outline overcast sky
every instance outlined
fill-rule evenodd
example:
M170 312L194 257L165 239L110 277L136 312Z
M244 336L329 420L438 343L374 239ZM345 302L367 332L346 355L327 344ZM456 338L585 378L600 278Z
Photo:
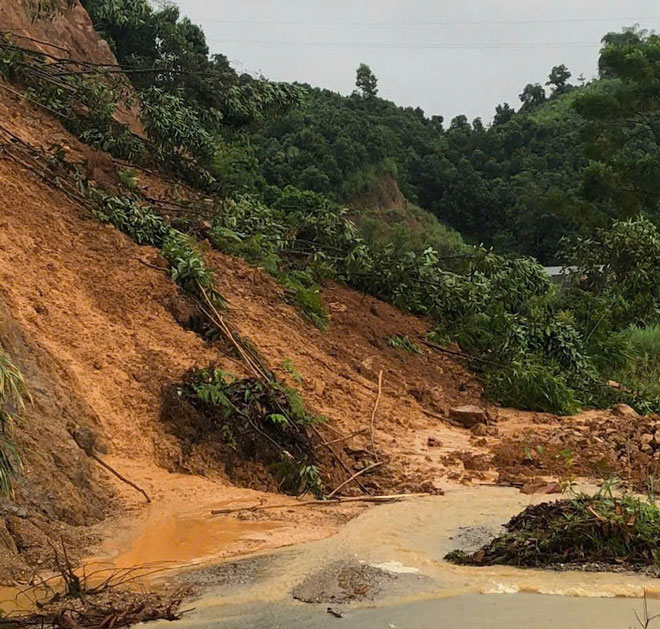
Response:
M353 90L356 66L362 62L369 64L379 80L380 95L402 105L422 106L427 115L440 114L448 120L459 113L490 120L496 104L506 101L517 107L519 94L528 82L545 82L552 66L565 63L575 78L582 72L588 79L595 75L600 37L605 33L638 22L645 28L660 30L660 3L656 0L265 0L263 0L176 0L182 13L204 28L211 51L225 53L239 71L245 71L275 80L304 82L347 94Z

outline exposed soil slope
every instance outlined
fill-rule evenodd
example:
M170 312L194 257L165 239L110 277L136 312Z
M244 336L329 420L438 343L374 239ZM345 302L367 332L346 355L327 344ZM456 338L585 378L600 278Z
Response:
M116 59L106 41L99 38L85 9L76 1L71 8L61 13L54 13L50 19L32 19L34 12L31 8L41 4L45 6L47 2L25 2L21 0L0 0L0 31L16 35L21 46L27 46L44 53L55 56L64 56L78 60L106 64L117 64Z
M88 460L71 435L79 424L99 432L114 465L128 474L158 500L172 501L172 494L189 492L190 502L221 500L228 481L218 463L195 453L184 458L178 442L166 432L159 418L164 386L179 381L187 369L212 362L241 376L241 368L222 348L211 345L179 323L187 306L163 267L156 250L138 246L112 227L99 224L81 207L5 156L0 158L0 185L4 206L0 222L0 297L5 313L0 341L21 367L36 398L23 425L17 426L17 439L27 466L15 500L24 518L6 517L11 533L0 537L11 553L2 572L5 577L25 575L27 566L50 555L48 541L63 523L81 527L140 504L141 496L111 480ZM439 421L423 414L421 405L439 414L452 404L476 400L480 389L460 366L440 355L410 356L386 345L386 336L405 333L413 338L425 332L425 323L340 286L328 285L323 296L333 317L329 332L322 334L280 299L281 289L269 276L239 260L210 251L207 256L217 275L218 287L230 301L228 318L240 333L251 340L283 378L282 362L288 357L304 379L300 388L311 408L330 417L330 425L346 434L367 428L377 392L377 373L384 370L383 395L375 421L375 440L388 464L367 482L376 489L417 490L429 480L441 483L444 468L438 450L431 462L424 451L428 434L437 434ZM55 141L65 146L69 160L92 159L111 171L112 160L98 156L72 138L55 121L14 96L1 95L0 114L6 127L34 146L47 147ZM159 484L160 465L174 471L202 473L216 480ZM342 444L354 460L360 461L369 437L366 433ZM34 532L33 539L23 544L24 531ZM177 508L185 509L185 501L175 500Z

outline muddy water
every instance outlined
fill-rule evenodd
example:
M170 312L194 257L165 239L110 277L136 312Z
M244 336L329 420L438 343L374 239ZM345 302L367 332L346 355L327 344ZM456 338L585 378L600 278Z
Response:
M134 578L125 586L141 588L154 583L156 576L175 574L182 569L219 560L228 555L257 552L269 545L269 535L285 526L279 522L246 522L228 517L210 517L211 507L205 507L184 513L173 512L154 506L145 510L130 527L118 532L99 552L97 556L84 562L80 572L88 575L88 584L93 585L102 581L120 568L134 568ZM36 602L50 599L54 593L63 587L61 580L47 574L42 576L49 579L49 588L0 587L0 611L4 613L33 611L37 607ZM226 506L222 502L218 507Z
M208 562L231 553L239 546L243 552L255 552L263 548L268 538L267 534L283 526L278 523L247 522L228 517L211 516L208 506L195 511L184 513L173 513L157 509L152 509L143 514L136 526L116 537L105 546L98 561L106 561L119 569L149 564L170 564L174 568L199 562Z
M407 622L399 626L436 626L527 627L529 618L538 616L538 610L563 610L574 619L574 623L536 623L535 626L582 626L585 619L605 627L635 626L634 610L641 612L641 602L633 599L646 594L649 599L660 598L660 579L628 574L542 571L504 567L460 567L445 562L442 557L453 548L476 548L498 532L500 525L527 505L547 498L531 499L512 489L479 487L448 492L445 497L432 497L376 507L352 521L333 537L270 555L248 584L239 586L210 588L195 604L196 610L181 625L186 627L297 626L322 627L333 620L325 613L327 605L304 605L291 599L291 589L336 561L363 562L400 575L417 575L404 589L391 590L371 601L348 605L344 612L357 623L347 622L348 626L388 626L388 619L407 617ZM426 624L439 612L459 624ZM478 624L464 624L467 610L478 615ZM508 613L516 615L502 625Z
M524 496L510 488L477 487L450 491L443 497L431 497L375 507L356 518L331 537L229 565L217 562L227 555L266 548L269 533L286 524L210 516L207 508L179 515L155 509L146 512L135 527L116 537L112 544L104 549L103 559L115 567L155 564L168 567L167 578L185 565L188 569L183 578L209 586L194 603L195 610L176 626L185 627L324 627L336 620L326 613L328 604L305 604L292 600L291 591L337 561L376 567L392 574L399 587L384 587L374 598L343 605L344 627L431 627L435 626L486 627L529 627L530 618L534 627L580 627L596 621L602 628L635 626L634 612L642 613L640 597L646 594L654 614L660 610L660 580L638 575L527 570L506 567L462 567L444 562L444 554L456 548L477 548L497 533L504 522L527 505L547 499ZM0 600L13 598L16 592L0 590ZM444 624L435 622L439 616L445 619ZM311 510L309 520L319 516ZM0 604L8 612L12 607ZM199 566L191 572L190 564ZM158 622L148 626L158 629Z

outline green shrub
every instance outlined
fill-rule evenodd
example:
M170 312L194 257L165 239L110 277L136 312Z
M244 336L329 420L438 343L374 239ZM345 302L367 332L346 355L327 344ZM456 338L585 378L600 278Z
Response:
M654 323L642 328L632 326L620 334L620 342L628 345L630 353L628 361L616 371L613 372L612 377L626 387L646 398L660 398L660 323Z
M387 344L391 347L405 351L411 354L423 354L419 347L414 343L405 335L395 335L397 336L387 337Z
M575 392L572 385L559 367L546 359L530 359L523 361L517 361L508 366L489 369L483 375L486 393L504 405L527 410L556 413L562 415L570 415L580 411L580 406L575 397Z
M271 468L284 492L294 494L311 492L318 497L322 497L322 485L312 443L306 431L306 427L325 418L309 414L306 410L299 394L296 390L274 381L266 382L252 378L238 379L223 371L210 367L186 374L183 385L179 390L179 395L204 415L208 423L206 430L210 437L213 431L244 458L252 458L260 461Z
M217 306L223 305L224 301L220 294L214 289L214 277L212 271L207 267L201 254L197 249L193 238L172 229L163 244L161 252L170 265L171 278L185 290L190 293L201 297L205 295Z
M4 353L0 352L0 495L9 496L12 490L12 481L21 470L21 460L10 438L9 433L11 425L16 418L25 409L25 402L31 399L21 372Z
M89 186L86 191L88 195L95 205L95 214L98 219L112 224L140 245L148 245L161 248L170 236L172 229L168 222L152 210L149 206L143 205L128 197L110 195L97 188Z
M279 280L285 288L284 300L289 304L297 306L308 320L309 319L318 329L323 331L327 329L329 322L329 318L325 309L320 292L320 288L309 271L291 271L279 274Z

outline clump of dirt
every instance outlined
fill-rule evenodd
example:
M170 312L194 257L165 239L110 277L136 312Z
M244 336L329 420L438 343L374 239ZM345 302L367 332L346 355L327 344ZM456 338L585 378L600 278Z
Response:
M293 598L308 603L347 603L368 600L373 600L382 589L384 583L395 580L397 575L363 563L341 561L337 562L318 572L309 576L300 584L293 589L292 594Z
M579 567L583 569L606 570L613 566L632 570L657 572L657 548L660 541L660 509L653 502L646 502L631 496L616 497L605 493L592 496L581 495L573 499L544 503L528 507L505 525L506 532L475 552L469 553L459 550L449 553L445 558L456 563L470 565L493 565L500 564L531 567Z
M492 464L500 473L499 482L509 484L524 484L529 478L541 475L548 475L566 479L580 476L605 480L615 475L628 483L631 488L639 490L647 489L649 478L657 479L660 466L660 417L619 416L615 414L590 413L585 419L569 418L553 425L538 426L528 430L521 436L510 436L492 444L493 457Z

